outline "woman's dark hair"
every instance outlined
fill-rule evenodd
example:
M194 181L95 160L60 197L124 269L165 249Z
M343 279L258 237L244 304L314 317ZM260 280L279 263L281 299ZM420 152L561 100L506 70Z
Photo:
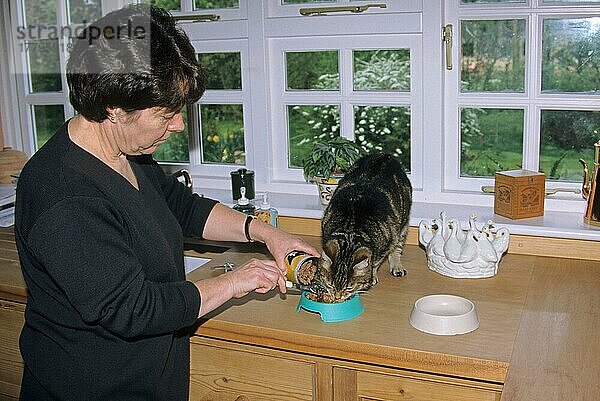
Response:
M101 122L108 117L107 108L120 108L128 112L154 107L162 107L172 112L177 111L186 105L197 101L205 91L207 79L206 72L197 61L195 51L186 34L177 26L169 13L158 7L140 4L113 11L85 28L76 38L67 65L67 80L70 92L70 101L77 112L90 120Z

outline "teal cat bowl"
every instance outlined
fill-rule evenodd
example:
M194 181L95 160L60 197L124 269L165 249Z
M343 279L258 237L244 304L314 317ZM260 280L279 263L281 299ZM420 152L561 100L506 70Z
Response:
M302 309L311 312L318 313L324 322L340 322L350 320L356 318L364 312L364 307L358 294L353 295L352 297L345 301L337 303L324 303L311 300L306 297L306 293L302 293L299 303L297 307L297 313Z

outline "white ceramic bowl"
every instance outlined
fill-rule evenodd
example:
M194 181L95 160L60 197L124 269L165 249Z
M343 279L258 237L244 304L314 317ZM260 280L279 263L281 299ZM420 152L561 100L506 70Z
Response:
M479 321L474 303L467 299L458 296L442 294L424 296L416 301L410 315L410 322L412 326L421 331L432 334L439 335L454 335L467 333L479 328Z

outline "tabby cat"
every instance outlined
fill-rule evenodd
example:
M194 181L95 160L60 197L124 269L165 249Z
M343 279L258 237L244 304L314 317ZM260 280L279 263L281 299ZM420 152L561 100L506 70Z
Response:
M319 264L317 280L325 286L327 294L336 301L344 300L357 292L366 291L378 282L377 271L387 256L391 274L398 277L406 273L400 260L408 230L410 209L412 204L412 186L401 165L391 154L375 153L363 157L356 162L340 182L325 211L321 226L323 251Z

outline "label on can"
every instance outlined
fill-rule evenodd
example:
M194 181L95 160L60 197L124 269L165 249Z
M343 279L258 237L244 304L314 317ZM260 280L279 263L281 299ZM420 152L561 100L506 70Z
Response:
M312 282L315 276L318 265L318 257L316 257L301 251L292 251L286 255L285 261L287 268L286 275L286 279L296 284L308 285Z

